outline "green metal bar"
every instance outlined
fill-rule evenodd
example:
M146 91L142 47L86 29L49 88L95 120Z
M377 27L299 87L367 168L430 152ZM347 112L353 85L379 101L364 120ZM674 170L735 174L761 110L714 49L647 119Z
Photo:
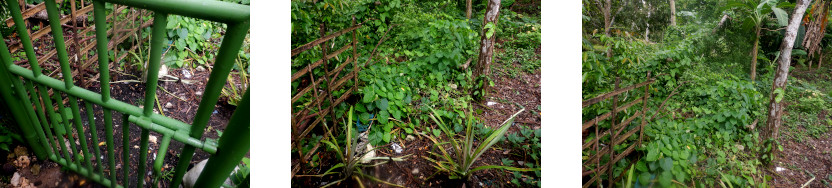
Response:
M158 79L158 74L160 66L162 51L165 47L163 43L166 36L166 27L168 14L157 12L154 15L154 19L152 29L152 35L150 47L150 59L148 64L146 88L144 110L144 116L148 117L153 114L153 108L155 107L155 103Z
M17 121L22 132L24 132L24 137L29 144L33 149L38 148L36 140L32 134L31 125L27 120L27 116L23 110L25 108L20 103L16 102L19 99L13 97L11 88L10 87L11 85L9 77L11 75L3 74L0 77L0 95L6 102L13 117ZM7 72L6 66L0 66L0 72ZM9 59L4 58L4 62ZM43 152L42 147L39 151ZM0 46L6 46L4 44Z
M8 73L8 67L13 64L11 61L11 56L7 46L4 41L2 46L0 44L0 58L2 62L0 73L4 73L1 77L7 81L1 90L7 90L11 96L6 99L6 103L10 105L10 109L18 123L23 136L38 158L44 158L48 156L44 148L46 146L38 144L46 144L44 139L37 138L38 135L36 131L40 126L33 110L23 86L20 82L19 78ZM18 95L15 99L12 94L14 88L14 92ZM39 135L43 135L42 130Z
M72 128L71 124L70 119L66 113L62 113L66 111L62 98L61 93L56 92L52 95L58 106L58 111L62 118L61 120L64 124L66 134L64 134L67 138L67 139L70 144L70 148L71 154L75 156L75 160L71 160L70 156L66 156L70 162L74 161L80 165L80 156L75 148L77 148L75 141L72 135ZM58 137L63 136L62 134ZM60 143L64 145L66 144Z
M107 187L124 188L120 185L113 185L111 180L105 179L106 177L103 176L90 171L85 168L82 168L77 165L73 163L68 162L64 159L59 158L55 155L50 155L48 158L54 161L60 165L69 169L89 179L99 183L103 186Z
M218 187L222 185L225 180L239 163L249 150L250 146L250 124L249 93L247 90L240 103L231 118L222 136L219 140L218 152L210 157L202 172L193 187Z
M105 10L106 10L104 2L99 1L93 1L94 21L96 36L96 45L98 56L100 80L101 96L101 101L106 102L110 100L110 88L109 59L107 32L106 15Z
M129 138L130 134L129 125L129 120L128 122L129 115L127 114L123 114L122 117L122 126L123 140L122 142L123 146L122 157L123 161L122 166L124 174L123 177L123 182L124 186L129 187L129 173L130 167L129 154L130 148L129 146L130 142Z
M58 9L55 1L47 0L45 3L50 25L52 30L53 44L54 42L60 64L64 82L65 82L66 88L70 89L74 87L73 82L73 78L68 62L68 57L64 40L63 34L63 30L61 25L60 20Z
M149 134L149 133L148 129L141 128L141 137L139 153L138 174L137 187L144 187L144 180L146 169L147 162L146 164L148 150Z
M69 96L69 101L74 118L76 126L76 131L78 135L79 144L83 153L83 158L86 165L89 170L92 171L94 170L91 161L90 156L92 156L88 150L89 145L86 140L85 132L81 118L78 102L75 97ZM79 154L75 156L80 156Z
M25 91L24 87L19 78L15 77L11 77L14 88L20 99L19 101L23 106L31 125L30 129L32 132L27 133L21 129L25 136L35 136L35 140L40 141L33 143L29 143L30 145L41 144L38 148L41 153L35 155L42 157L46 157L48 154L44 148L48 146L43 130L38 120L32 104L27 92ZM34 128L33 131L31 128Z
M112 99L105 102L102 99L100 94L78 87L74 87L68 90L64 86L59 80L49 77L43 76L36 78L33 75L32 71L16 65L12 65L8 67L12 73L46 86L93 103L101 106L106 109L114 110L136 116L144 116L141 108L131 105L115 99ZM191 126L189 124L167 117L155 113L150 116L153 123L156 123L172 129L189 131Z
M44 106L46 109L52 122L53 127L51 128L54 130L57 143L57 145L61 148L62 152L65 157L69 158L69 153L62 135L66 133L61 121L59 121L61 116L54 111L53 107L54 107L51 99L48 93L48 89L42 85L38 84L38 88L40 92L41 97L44 101ZM60 94L53 90L53 93L56 95ZM54 155L58 155L57 151ZM70 161L72 160L67 160Z
M44 157L48 156L52 151L46 149L51 149L50 145L46 138L42 125L41 126L42 121L39 121L36 111L32 107L37 108L39 105L32 106L32 102L33 103L31 99L37 99L35 98L30 98L29 95L35 95L31 81L27 81L24 88L23 86L20 87L16 87L19 97L25 99L21 101L26 108L28 114L30 119L33 123L35 130L34 130L42 147L44 148ZM15 78L17 80L13 80L13 82L21 82ZM23 88L28 89L29 94L25 89ZM23 85L22 83L17 85Z
M196 138L190 137L187 132L181 130L179 131L169 129L149 121L145 118L131 115L129 118L129 121L135 124L144 129L146 129L163 134L171 134L174 140L181 142L184 144L200 149L210 154L216 154L217 149L216 143L208 142L204 142Z
M16 30L26 53L27 58L30 65L36 77L42 76L42 70L38 63L36 55L33 48L32 43L27 31L27 28L21 26L25 26L22 16L20 8L16 1L6 1L7 5L11 13L11 15L16 26Z
M154 176L158 177L161 173L161 169L164 162L166 153L171 140L172 136L171 134L164 134L163 137L161 144L157 153L153 168L154 172Z
M43 146L48 148L52 150L47 150L47 154L50 155L60 152L55 146L53 142L53 137L52 132L49 128L49 123L46 119L45 113L43 111L44 106L41 105L40 100L34 87L31 81L27 81L26 86L29 92L33 97L33 101L37 110L35 110L38 114L38 116L44 131L46 134L47 146Z
M115 156L114 143L113 126L112 117L112 113L109 109L105 108L102 110L104 111L105 133L106 141L110 174L110 179L112 182L116 182Z
M219 1L193 0L143 0L139 1L135 0L101 0L106 2L134 7L151 10L157 12L163 12L213 21L227 23L236 23L249 21L250 10L248 5L244 5Z
M230 72L239 51L245 38L246 33L249 28L249 22L234 24L228 24L226 35L224 36L216 58L214 68L211 73L196 114L190 132L190 136L196 138L201 138L205 127L216 104L222 88L226 83L228 75ZM195 148L191 146L185 146L182 151L179 162L175 169L175 173L170 187L178 187L181 182L185 172L190 164Z
M60 15L55 1L46 1L46 9L52 31L53 42L55 46L60 65L66 89L71 89L74 87L73 82L73 77L68 62L67 54L63 34L63 30L60 21ZM76 159L76 163L81 164L81 156L75 148L77 147L73 138L70 124L69 119L64 112L64 104L63 104L59 93L55 93L56 101L58 104L59 111L63 118L64 122L67 126L65 127L71 147L70 148ZM68 98L75 117L79 117L78 113L74 113L77 109L77 103L72 105L74 97L68 94ZM83 134L82 130L78 130L79 134L79 138ZM79 118L76 118L76 124L80 123ZM80 124L75 126L81 126Z
M103 163L99 161L101 161L101 155L100 150L98 145L99 141L97 134L97 129L95 121L95 119L93 111L94 109L91 103L85 101L84 104L85 104L86 112L91 132L92 142L92 148L94 148L94 152L95 158L97 162L96 163L98 167L98 171L99 173L103 173Z
M52 123L51 126L55 132L57 138L59 134L60 135L66 134L65 131L63 124L58 121L57 117L59 117L59 115L54 111L53 107L54 107L51 99L48 93L49 89L43 85L35 83L37 86L40 93L41 97L44 101L44 106L46 109L48 115L49 115L48 119L50 119ZM60 143L57 145L61 145ZM31 81L33 80L28 80Z

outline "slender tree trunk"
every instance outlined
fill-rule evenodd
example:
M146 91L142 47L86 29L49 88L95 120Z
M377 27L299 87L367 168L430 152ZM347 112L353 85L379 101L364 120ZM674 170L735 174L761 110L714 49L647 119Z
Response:
M670 11L670 25L672 26L676 26L676 19L675 12L676 14L675 4L675 0L669 0Z
M483 21L483 29L481 33L480 52L473 74L473 78L479 80L482 78L487 78L490 74L490 65L492 61L494 43L496 38L496 26L497 24L499 13L501 0L489 0L487 6L485 15ZM489 90L489 86L488 79L482 79L482 84L479 90L484 97ZM488 30L492 29L495 30L489 33L494 33L490 36L487 36ZM490 28L491 29L485 27L492 22L494 27Z
M605 3L602 11L604 15L604 33L606 36L610 36L609 33L610 33L611 25L611 7L612 3L611 0L606 0L606 3Z
M466 18L469 19L471 18L472 10L472 0L466 0Z
M816 71L819 70L822 65L824 53L820 52L819 53L819 60L817 68L815 69Z
M719 21L717 26L712 30L712 33L714 33L724 24L726 20L730 18L728 15L729 14L724 14L720 21Z
M785 93L777 94L774 92L777 90L785 90L785 86L787 81L789 68L790 68L791 54L794 43L801 20L809 4L809 0L799 0L796 6L793 14L786 29L786 33L780 48L780 55L778 60L777 58L778 65L775 76L770 97L770 101L767 125L763 130L763 138L769 140L777 140L779 135L779 128L782 123L781 119L783 110L785 107L781 102L776 100L778 95L785 95ZM771 149L770 157L777 149ZM776 148L773 145L772 148Z
M756 31L755 40L754 45L752 51L752 58L750 76L751 74L751 80L754 81L755 81L756 75L756 68L758 51L758 47L760 35L761 27L763 26L757 26Z

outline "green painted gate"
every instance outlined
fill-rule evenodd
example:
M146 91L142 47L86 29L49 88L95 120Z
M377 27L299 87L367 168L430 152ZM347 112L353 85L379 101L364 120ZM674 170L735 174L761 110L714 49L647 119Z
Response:
M74 85L63 36L58 9L55 0L46 0L46 7L63 78L59 80L43 74L25 27L16 27L16 31L22 43L31 69L24 68L13 63L8 47L4 41L0 48L0 97L5 100L25 139L38 158L51 160L106 187L144 187L141 177L136 185L128 185L130 165L129 128L131 123L141 129L141 138L138 175L146 174L149 135L150 131L163 135L152 169L155 176L159 177L170 142L177 141L184 144L170 187L179 187L196 149L212 154L194 187L219 187L249 150L249 92L245 93L217 144L202 138L205 127L209 120L249 28L249 6L208 0L93 0L94 27L107 29L105 3L111 3L144 9L154 12L146 88L143 108L111 98L109 84L101 84L101 92L97 93ZM227 27L205 90L191 125L153 112L162 52L168 14L172 14L225 23ZM97 48L100 83L110 83L107 31L103 29L96 29ZM90 158L100 159L105 158L97 145L99 141L95 121L89 121L87 126L82 122L79 108L84 107L89 120L93 119L93 105L98 105L103 109L107 164ZM121 114L123 134L122 161L116 162L115 157L112 111ZM15 25L23 26L23 19L17 1L6 0ZM117 162L123 166L123 177L120 182L116 177ZM87 142L85 131L90 131L92 144ZM78 145L72 135L73 130L78 132ZM65 145L65 139L70 145Z

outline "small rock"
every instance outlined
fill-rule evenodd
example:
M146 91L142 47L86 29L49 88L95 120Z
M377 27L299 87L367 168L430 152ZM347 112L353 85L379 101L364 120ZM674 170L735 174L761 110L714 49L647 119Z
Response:
M394 151L398 154L402 152L403 150L401 146L396 143L393 143L391 146Z
M30 181L24 177L21 177L19 183L20 183L19 188L35 188L35 186L30 183L32 182L28 182Z
M420 172L418 168L414 168L412 171L412 174L415 175L419 174L419 172Z
M28 155L28 151L27 148L21 146L17 146L14 150L14 152L15 156L13 157L25 156Z
M20 178L21 178L20 174L16 172L13 176L11 180L11 184L14 186L18 186L20 183Z
M164 107L167 108L173 108L173 104L169 102L167 102Z
M42 167L38 164L33 164L31 168L30 167L30 172L33 173L31 174L36 176L38 175L41 168Z
M407 135L405 139L406 141L411 142L409 141L414 141L415 139L415 137L411 135Z
M30 160L28 156L20 156L15 162L14 160L14 165L17 167L21 168L28 167L30 163Z

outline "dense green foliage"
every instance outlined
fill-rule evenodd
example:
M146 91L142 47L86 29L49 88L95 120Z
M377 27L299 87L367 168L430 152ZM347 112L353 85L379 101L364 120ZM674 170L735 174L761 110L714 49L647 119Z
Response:
M801 141L808 139L822 139L830 129L828 118L817 115L826 113L830 108L829 85L818 81L807 81L803 78L790 78L787 89L770 90L784 30L778 28L783 26L794 5L786 1L692 1L676 0L677 26L664 26L652 23L653 16L658 16L663 24L670 23L662 8L657 8L646 21L642 11L650 11L649 6L668 6L659 2L646 1L628 4L616 20L611 36L603 35L603 16L592 1L584 1L583 9L582 76L582 94L584 100L613 91L616 76L621 79L620 87L624 87L645 81L649 72L657 81L649 86L650 99L647 103L647 125L644 129L643 143L635 148L637 152L613 165L613 174L625 174L618 184L639 187L651 186L668 187L768 187L773 178L765 172L766 165L777 159L767 154L770 150L782 150L782 139L771 142L760 137L761 127L766 126L769 96L774 94L775 100L788 103L781 132L786 138ZM804 74L810 70L805 68L810 62L817 63L817 58L809 58L801 45L795 45L792 56L793 72ZM761 28L757 81L752 82L749 77L751 51L755 37L755 26L758 22ZM583 109L583 122L610 111L613 102L607 100ZM625 101L644 95L643 89L629 92L617 96ZM645 28L633 20L643 20L650 23L649 42L644 36L632 33L645 33ZM615 121L620 122L634 114L637 109L631 109L620 113ZM716 26L723 14L733 17L720 27ZM612 149L617 153L622 152L629 145L619 145ZM598 126L604 130L610 127L610 121L604 121ZM593 130L589 132L583 142L596 138ZM594 151L583 150L584 162ZM797 37L796 44L802 42L802 28ZM609 135L600 139L602 143L609 143ZM598 168L593 163L583 166L588 169ZM821 45L826 46L829 34L829 30ZM631 130L639 126L631 124L624 130ZM827 68L820 68L817 74L828 72ZM615 2L613 11L624 2ZM632 136L626 140L633 141L638 136ZM610 159L602 158L602 164Z
M325 24L324 35L333 33L351 26L353 16L356 23L364 23L363 27L357 30L358 74L358 82L346 81L345 86L357 85L358 89L348 102L335 106L332 121L350 118L357 121L359 129L372 125L367 133L370 144L380 146L399 141L410 135L428 135L438 138L456 138L471 130L471 134L483 138L496 132L477 117L483 111L475 111L472 95L483 95L472 92L473 85L471 77L477 58L485 6L484 2L474 1L472 19L465 19L465 1L455 0L432 0L428 1L400 0L377 1L365 0L357 1L323 0L319 1L292 1L292 49L322 37L320 27ZM514 2L504 0L500 20L488 34L497 35L499 51L495 51L496 61L492 67L493 75L507 75L518 76L520 72L533 73L540 69L540 14L533 15L513 12L507 8ZM503 165L527 168L540 168L540 140L539 129L524 128L522 135L514 134L511 142L500 138L495 146L517 148L517 151L528 151L527 155L517 156L529 161L525 165L509 164ZM321 58L323 50L317 46L292 58L292 73L297 72ZM310 109L313 113L319 110L308 105L315 99L310 91L291 106L294 110ZM536 172L524 172L516 176L529 177L525 183L518 178L515 184L523 186L539 186L540 170ZM326 43L330 52L352 42L352 33L347 33ZM323 134L314 130L309 138L302 138L300 143L305 154ZM309 85L305 76L291 83L293 95ZM352 57L351 49L328 61L331 71L335 62L341 62ZM328 166L320 157L314 156L309 166L323 165ZM308 72L318 79L327 74L321 69ZM332 91L333 96L339 96L348 91L349 86ZM345 66L343 75L354 69L351 63ZM347 117L351 104L356 108L352 117ZM442 126L437 126L432 117L442 120ZM500 67L511 67L510 71L503 71ZM339 141L344 139L344 135L335 137Z

